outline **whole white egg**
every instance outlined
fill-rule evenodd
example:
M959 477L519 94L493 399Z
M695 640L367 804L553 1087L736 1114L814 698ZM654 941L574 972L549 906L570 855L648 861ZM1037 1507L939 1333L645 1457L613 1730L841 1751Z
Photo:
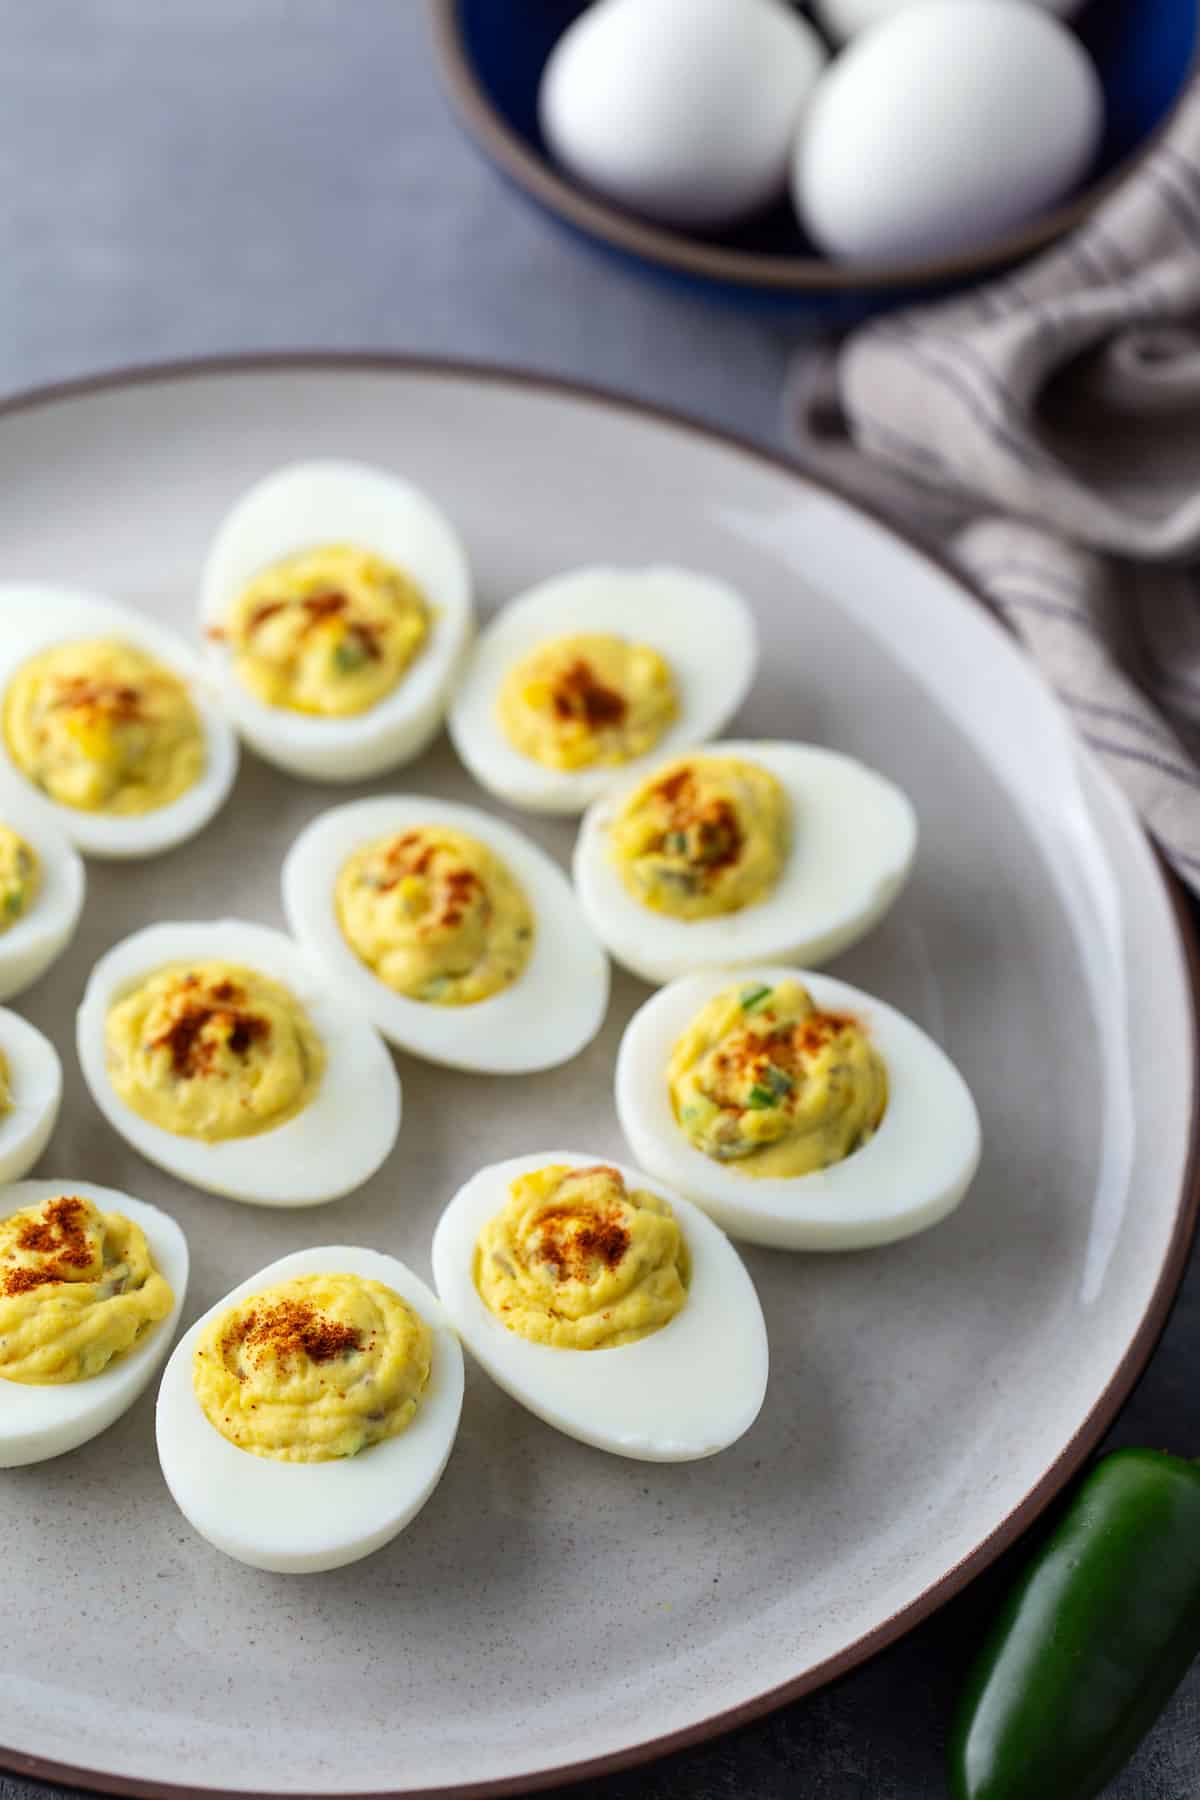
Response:
M793 166L793 194L800 221L817 246L836 260L888 262L957 255L990 243L1054 206L1084 178L1096 155L1103 130L1104 100L1098 76L1082 45L1057 18L1024 0L914 0L851 44L819 85L798 135Z
M639 1164L690 1197L735 1238L789 1250L849 1250L888 1243L930 1228L958 1206L976 1172L981 1152L980 1118L967 1085L944 1051L910 1020L885 1003L841 980L771 965L738 971L711 970L687 976L658 990L629 1021L619 1050L615 1078L616 1107L624 1136ZM887 1101L879 1126L865 1144L831 1166L791 1178L752 1176L734 1162L716 1161L689 1140L674 1115L667 1074L673 1049L704 1006L727 988L743 985L756 1004L777 983L799 980L820 1010L852 1017L863 1026L886 1067Z
M595 802L582 820L574 857L574 880L586 918L612 955L630 971L651 983L667 982L696 968L786 960L810 964L832 958L868 932L886 912L907 879L916 852L917 824L914 808L898 787L851 757L820 747L782 742L723 742L707 744L699 757L732 758L775 777L790 811L789 839L783 865L773 886L761 899L734 912L690 920L652 909L627 888L611 852L612 825L639 782L623 786Z
M77 1015L76 1038L79 1063L93 1100L110 1125L142 1156L195 1187L242 1201L269 1206L309 1206L335 1199L364 1184L386 1159L395 1143L401 1116L401 1085L386 1047L365 1017L333 986L315 962L286 934L234 918L204 922L165 922L142 929L113 946L94 966ZM208 962L237 965L281 985L306 1015L325 1054L316 1092L301 1109L270 1129L215 1141L163 1127L126 1103L113 1082L105 1028L111 1010L147 980L167 969L185 969Z
M819 22L834 40L844 42L906 7L916 4L919 0L813 0L813 10ZM1083 0L1027 0L1032 4L1043 8L1063 18L1073 17L1081 8Z
M455 1443L464 1393L463 1353L440 1303L424 1282L395 1258L367 1249L334 1245L291 1253L237 1286L194 1324L179 1342L162 1377L155 1414L160 1465L173 1498L194 1529L223 1553L249 1566L282 1573L313 1573L344 1566L379 1550L408 1524L434 1492ZM386 1285L413 1309L432 1331L430 1373L416 1413L404 1431L355 1454L324 1462L298 1463L257 1455L228 1441L206 1417L193 1386L193 1358L197 1342L209 1322L242 1299L280 1283L315 1274L347 1274Z
M171 850L200 831L225 804L238 770L238 739L205 682L195 654L167 628L133 608L87 592L33 584L10 584L0 587L0 710L23 666L42 653L79 643L110 643L148 657L184 684L203 737L203 762L197 779L173 800L148 810L108 810L63 803L41 789L15 757L8 729L0 730L0 774L5 794L12 787L37 803L62 835L86 855L104 859L138 859ZM87 743L87 725L81 709L79 741ZM102 738L98 749L87 752L102 760L105 746ZM4 799L0 793L0 816L3 820Z
M331 983L390 1041L417 1056L447 1066L495 1074L524 1074L558 1065L577 1055L601 1028L609 998L609 965L562 870L535 844L511 826L476 808L410 794L358 800L319 815L300 835L285 860L282 878L284 908L291 930L323 966ZM470 1005L439 1005L396 992L357 955L341 929L333 896L338 877L349 858L367 845L431 826L463 834L489 849L519 886L532 918L532 945L528 960L510 985Z
M61 1063L53 1044L35 1027L12 1011L0 1008L0 1057L6 1067L7 1107L0 1106L0 1185L19 1181L32 1169L45 1149L57 1123L61 1103L63 1082Z
M123 1415L144 1390L164 1358L174 1336L187 1291L189 1264L187 1243L177 1223L161 1211L122 1192L75 1180L38 1180L20 1182L0 1190L0 1219L64 1195L77 1195L93 1202L102 1212L120 1214L142 1228L154 1265L173 1291L169 1315L152 1325L126 1353L117 1357L95 1376L60 1384L34 1385L8 1380L0 1382L0 1469L22 1466L61 1455L93 1439Z
M584 1351L530 1341L507 1327L486 1307L473 1278L479 1233L507 1204L511 1184L522 1176L553 1165L593 1169L598 1159L575 1152L548 1151L521 1156L480 1170L449 1202L436 1229L432 1251L435 1284L451 1321L469 1351L497 1385L547 1424L596 1448L637 1460L667 1462L697 1460L727 1448L749 1429L761 1409L768 1377L768 1343L761 1307L750 1277L733 1245L705 1214L671 1189L635 1169L610 1163L629 1191L647 1190L668 1202L681 1228L691 1266L686 1302L667 1324L632 1343Z
M51 810L42 797L25 792L17 780L0 772L0 825L14 832L33 850L38 862L38 877L32 899L15 918L0 926L0 1000L7 1000L28 988L49 968L75 936L87 889L83 860L58 827Z
M236 503L218 529L201 577L200 608L208 668L241 735L265 759L288 772L319 781L348 782L371 777L416 758L441 726L450 690L473 631L472 580L465 550L450 521L424 492L392 472L346 460L291 464L264 477ZM263 572L305 550L344 545L380 558L414 583L428 608L428 635L394 687L363 710L343 716L327 716L265 701L239 678L229 634L231 611L243 590Z
M715 737L741 705L753 682L758 660L757 628L748 604L737 591L713 577L669 565L632 569L589 566L549 578L508 602L481 631L454 696L448 722L455 750L476 781L501 799L536 812L576 814L615 783L644 771L663 755ZM645 647L663 659L674 683L678 707L650 752L619 764L600 762L574 768L551 767L522 751L508 738L498 715L498 702L507 676L532 652L579 634L597 634Z
M790 146L804 107L826 57L812 27L777 0L598 0L564 33L546 65L538 99L542 132L554 156L577 180L638 214L680 228L717 228L751 215L785 191Z

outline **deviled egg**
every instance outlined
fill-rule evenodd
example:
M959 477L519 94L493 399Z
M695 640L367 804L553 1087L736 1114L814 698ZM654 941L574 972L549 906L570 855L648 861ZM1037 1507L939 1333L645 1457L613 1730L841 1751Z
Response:
M395 1143L401 1114L400 1084L387 1050L370 1024L342 999L290 937L261 926L229 918L212 922L163 923L141 930L116 945L94 966L77 1018L77 1054L92 1097L112 1127L146 1158L201 1189L266 1206L307 1206L334 1199L360 1186L380 1167Z
M6 777L0 779L0 1001L11 998L36 982L71 942L77 927L85 898L86 880L82 859L55 824L48 808Z
M974 1176L982 1148L978 1112L962 1077L942 1050L897 1010L840 980L777 966L693 973L662 988L633 1016L623 1037L616 1066L616 1105L624 1136L640 1164L693 1199L736 1238L786 1249L841 1250L883 1244L934 1226L958 1205Z
M648 982L662 983L697 968L765 961L820 962L832 957L864 935L883 915L908 876L916 850L917 826L912 805L897 787L860 763L832 750L783 742L724 742L679 756L597 800L584 816L574 856L574 878L585 915L615 959Z
M292 1253L243 1282L192 1326L171 1357L159 1389L156 1424L159 1458L170 1493L193 1528L224 1554L255 1568L306 1574L336 1568L373 1553L401 1531L429 1499L445 1468L457 1434L464 1388L463 1354L441 1306L428 1287L401 1262L368 1249L330 1247Z
M290 929L323 965L329 979L390 1041L431 1062L496 1074L526 1073L564 1063L584 1048L603 1023L609 996L609 966L561 869L524 835L477 809L428 797L391 796L354 802L320 815L298 838L283 864L283 902Z
M416 758L436 732L474 627L470 572L462 541L436 505L419 490L388 471L344 461L315 461L286 466L262 479L237 503L219 528L202 576L201 615L209 662L237 728L259 754L282 769L317 780L347 782L375 775Z
M95 1437L123 1414L147 1385L168 1349L183 1305L188 1279L188 1247L178 1224L157 1209L120 1192L83 1181L26 1181L0 1190L0 1467L15 1467L56 1457Z
M482 632L452 702L449 725L456 751L477 781L504 800L533 811L575 814L624 776L642 773L652 759L715 736L739 708L752 683L757 663L757 633L749 606L735 590L712 577L673 567L630 569L588 567L547 580L506 605Z
M87 855L111 859L147 857L170 849L199 832L224 804L236 775L239 755L233 730L202 685L195 659L168 629L130 608L82 591L11 583L0 588L0 771L46 810L62 835Z
M758 1297L744 1265L724 1234L695 1206L639 1171L571 1152L547 1151L481 1169L449 1202L435 1232L432 1255L436 1287L465 1346L499 1386L549 1425L596 1448L634 1459L667 1462L701 1459L728 1447L752 1426L766 1393L768 1342Z
M61 1062L52 1043L35 1027L14 1012L0 1008L0 1186L19 1181L35 1165L49 1141L59 1116L63 1086Z

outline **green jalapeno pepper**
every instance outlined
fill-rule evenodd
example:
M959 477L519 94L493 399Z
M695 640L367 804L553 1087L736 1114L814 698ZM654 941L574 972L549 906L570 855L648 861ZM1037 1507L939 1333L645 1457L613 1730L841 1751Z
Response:
M1092 1800L1125 1764L1200 1650L1200 1464L1153 1451L1121 1450L1102 1459L1086 1476L1062 1517L1010 1596L970 1674L950 1743L950 1788L955 1800Z

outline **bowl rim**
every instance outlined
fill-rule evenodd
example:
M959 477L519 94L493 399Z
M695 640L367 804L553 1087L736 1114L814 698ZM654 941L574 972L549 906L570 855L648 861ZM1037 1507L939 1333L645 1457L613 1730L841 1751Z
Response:
M466 52L461 19L464 0L426 0L436 61L455 113L478 147L533 200L590 239L675 274L768 293L838 294L935 285L997 272L1032 255L1083 224L1094 210L1135 175L1169 130L1200 73L1200 29L1196 35L1180 87L1165 114L1137 146L1102 178L1027 226L1009 232L984 249L912 262L837 264L815 256L770 256L758 251L734 249L644 221L566 179L501 117L486 93Z

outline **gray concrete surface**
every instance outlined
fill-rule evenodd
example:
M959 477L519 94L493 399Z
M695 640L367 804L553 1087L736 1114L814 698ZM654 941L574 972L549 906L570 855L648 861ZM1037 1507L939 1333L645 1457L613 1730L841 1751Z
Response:
M131 362L261 348L344 347L448 352L524 364L622 387L773 441L792 332L785 325L747 318L638 281L556 235L502 186L460 137L435 86L419 0L0 0L0 393ZM626 1776L590 1783L575 1793L604 1800L941 1800L944 1731L960 1670L996 1597L1002 1570L874 1662L833 1687L733 1736ZM1113 1438L1200 1452L1200 1278L1193 1272L1159 1352ZM1188 1800L1200 1791L1200 1666L1129 1770L1110 1790L1111 1800ZM0 1775L0 1800L29 1800L52 1791ZM0 1555L0 1627L11 1644L20 1622L4 1620Z

